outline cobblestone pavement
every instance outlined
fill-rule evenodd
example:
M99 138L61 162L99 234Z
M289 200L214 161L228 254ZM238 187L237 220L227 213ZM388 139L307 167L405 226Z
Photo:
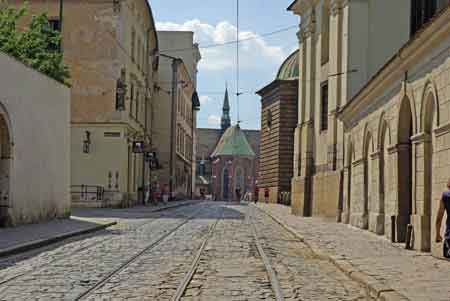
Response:
M89 235L21 256L17 256L0 261L0 300L75 300L79 299L98 300L171 300L180 288L199 252L200 245L205 247L199 258L198 264L182 296L181 300L275 300L275 293L268 270L258 250L253 228L254 223L259 240L277 275L285 300L364 300L365 292L359 286L328 262L315 258L307 247L268 217L250 206L236 206L219 203L200 203L194 205L152 214L146 217L131 218L128 225L125 219L111 230Z
M269 217L258 210L254 209L254 223L256 227L258 237L262 242L264 251L268 256L277 274L285 300L369 300L367 291L357 284L348 280L348 277L328 261L316 257L309 247Z
M385 289L392 289L410 300L425 301L430 300L450 300L450 263L433 257L429 254L404 249L404 245L393 244L381 237L367 231L358 229L351 226L317 218L301 218L291 215L290 208L282 205L266 204L257 205L288 226L302 237L313 248L342 266L365 281L376 281L376 286Z

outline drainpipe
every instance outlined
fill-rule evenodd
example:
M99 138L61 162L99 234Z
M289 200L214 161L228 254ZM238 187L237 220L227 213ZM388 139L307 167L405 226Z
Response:
M174 180L175 174L174 170L175 158L175 142L174 140L176 136L176 121L177 97L178 75L177 77L179 59L174 59L172 62L172 89L171 96L172 94L171 113L171 118L170 151L170 157L169 170L170 174L169 183L169 188L170 198L172 201L174 189Z
M60 30L60 38L61 36L60 44L59 49L60 47L60 52L62 52L63 47L63 34L62 36L63 30L63 18L64 4L64 0L60 0L59 5L59 12Z
M145 90L144 113L144 143L145 141L145 137L147 136L148 126L148 103L149 97L148 99L149 89L149 63L148 65L149 59L148 61L149 55L149 37L150 29L148 29L146 35L146 51L145 62L146 62L144 79L145 81ZM146 163L145 158L145 152L141 155L143 156L142 161L142 177L141 181L142 193L142 202L145 206L145 167Z

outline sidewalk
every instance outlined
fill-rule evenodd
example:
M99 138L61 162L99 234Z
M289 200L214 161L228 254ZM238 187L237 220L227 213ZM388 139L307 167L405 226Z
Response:
M121 222L125 223L128 219L131 223L132 220L147 218L150 213L192 204L197 201L182 201L166 204L162 204L158 206L139 206L131 208L121 209L112 209L108 208L94 209L89 208L77 209L72 209L72 215L70 219L59 219L37 224L22 225L12 228L0 228L0 257L3 257L27 251L44 246L72 237L101 230Z
M332 262L355 280L367 285L372 295L383 300L416 300L420 301L431 300L450 300L450 263L433 257L429 254L406 250L400 245L394 245L385 239L372 233L342 224L318 218L302 218L291 215L290 207L274 204L260 204L256 206L271 215L274 219L307 243L317 255Z

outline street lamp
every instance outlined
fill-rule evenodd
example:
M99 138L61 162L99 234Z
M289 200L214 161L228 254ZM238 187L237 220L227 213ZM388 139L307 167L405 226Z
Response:
M170 149L169 172L169 187L170 199L172 199L174 189L173 181L175 176L174 173L174 166L175 156L174 152L175 150L174 141L176 134L176 113L177 103L176 105L177 97L178 75L178 65L183 61L179 58L164 54L160 53L159 52L159 56L170 59L172 62L172 86L171 97L172 101L171 106L171 116L170 139Z

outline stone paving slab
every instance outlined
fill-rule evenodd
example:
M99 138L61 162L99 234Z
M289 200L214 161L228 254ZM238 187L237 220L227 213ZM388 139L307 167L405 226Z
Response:
M3 257L27 251L54 243L68 238L101 230L116 224L122 220L133 218L144 218L153 212L161 211L172 208L194 204L199 201L179 201L166 204L159 204L155 206L139 206L123 209L113 209L107 208L95 209L87 208L73 209L71 218L65 219L58 219L37 224L20 225L12 228L0 228L0 257Z
M276 204L266 204L260 203L256 205L310 246L316 255L329 260L353 279L367 286L373 295L377 296L379 300L450 300L450 262L434 258L430 254L407 250L401 245L393 244L384 238L364 230L358 229L350 226L319 218L305 218L292 215L290 207Z

